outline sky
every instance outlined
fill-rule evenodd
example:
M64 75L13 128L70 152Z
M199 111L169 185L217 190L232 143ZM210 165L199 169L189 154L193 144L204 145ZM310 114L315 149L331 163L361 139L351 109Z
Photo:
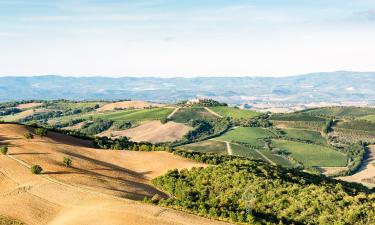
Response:
M316 72L345 70L356 71L375 71L375 0L186 0L0 0L0 76L32 75L101 76L156 76L167 77L182 76L186 77L201 76L282 76Z

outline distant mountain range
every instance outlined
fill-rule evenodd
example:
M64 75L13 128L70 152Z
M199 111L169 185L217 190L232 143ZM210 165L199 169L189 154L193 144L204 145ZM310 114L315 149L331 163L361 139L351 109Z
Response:
M370 104L375 104L375 72L353 72L342 71L329 73L317 73L286 77L203 77L189 78L123 77L119 78L101 77L67 77L51 75L47 76L35 76L31 77L17 76L0 77L0 101L39 99L47 99L93 100L101 99L106 100L133 99L163 102L173 102L200 97L208 97L234 104L238 104L251 102L266 103L305 104L313 102L327 102L331 103L348 102L366 102Z

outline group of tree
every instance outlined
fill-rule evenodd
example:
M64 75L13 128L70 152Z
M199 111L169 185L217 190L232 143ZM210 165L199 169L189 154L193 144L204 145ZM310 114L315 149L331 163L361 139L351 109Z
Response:
M153 180L152 183L174 197L154 201L158 204L188 211L200 215L232 222L236 222L252 224L375 224L375 194L363 186L335 180L319 175L309 174L296 170L273 166L261 161L242 160L238 159L232 160L228 159L215 166L211 166L204 168L195 168L191 170L171 171L164 175Z
M142 151L170 151L171 149L168 145L162 144L154 144L146 142L135 142L131 141L126 137L122 137L114 139L113 139L106 137L95 137L94 141L94 145L99 148L104 149L117 150L121 150Z

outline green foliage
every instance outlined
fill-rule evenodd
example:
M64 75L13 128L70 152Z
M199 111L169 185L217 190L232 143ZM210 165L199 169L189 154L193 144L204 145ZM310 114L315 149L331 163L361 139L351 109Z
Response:
M207 140L205 141L199 142L181 146L175 148L179 150L192 151L206 153L226 154L227 154L227 148L225 143L223 142L215 141L211 140Z
M113 122L105 120L99 119L95 119L95 120L82 126L82 127L80 130L80 132L85 134L89 135L89 136L98 134L106 130L111 127L112 123Z
M31 168L31 173L33 174L37 174L35 175L41 174L41 173L43 170L41 166L39 165L33 165Z
M32 133L28 132L25 132L23 135L24 138L27 139L33 139L33 137L34 137Z
M223 135L217 138L219 140L233 142L246 143L256 147L260 147L264 145L264 144L261 139L275 137L275 135L269 130L261 128L247 127L239 127L229 131Z
M230 117L234 119L250 119L260 115L260 113L254 111L248 110L242 110L238 108L223 106L218 106L214 107L210 107L210 109L218 114L223 116L226 117Z
M305 110L303 113L306 114L313 116L317 116L330 117L351 119L363 116L371 115L375 115L375 109L373 108L359 107L324 107L326 108L321 108Z
M257 151L253 148L238 144L231 143L230 145L234 156L238 156L252 159L265 160Z
M172 116L171 120L178 123L186 123L197 120L213 120L217 118L217 117L212 114L205 109L204 108L196 107L189 107L185 108L181 108Z
M97 114L93 115L94 118L98 118L103 119L110 121L142 121L155 120L159 120L163 118L165 118L174 110L171 108L151 108L153 109L133 110L123 110L115 112L108 112L101 114Z
M327 142L321 135L319 132L315 131L306 130L302 129L296 129L290 128L292 129L283 129L282 131L284 132L283 137L284 138L295 141L312 143L325 145Z
M187 101L183 101L177 104L177 105L184 106L197 106L210 107L223 106L227 106L227 104L225 103L221 103L215 100L211 99L199 99L199 101L194 103L190 102L188 103Z
M231 122L233 126L252 127L260 127L267 128L272 126L272 122L269 119L269 115L267 114L261 114L261 115L251 118L231 118Z
M63 160L63 165L66 167L71 167L73 162L72 161L70 158L66 157L64 157Z
M130 141L127 137L124 137L116 139L111 139L107 137L95 137L94 144L96 147L104 149L121 150L143 151L170 151L169 147L161 144L157 144L159 145L144 142L138 143Z
M234 160L225 162L216 166L210 166L206 168L194 168L190 170L172 170L165 175L152 180L153 184L174 196L174 198L158 201L158 204L186 210L201 215L233 222L239 222L249 224L375 224L375 213L373 209L375 200L375 194L369 194L369 191L362 186L329 179L322 176L308 174L294 170L285 169L257 161Z
M340 152L330 148L323 146L303 143L291 141L281 140L274 140L273 144L276 148L285 150L290 153L292 158L293 158L307 167L321 166L326 167L332 166L333 167L341 167L346 166L347 162L347 156Z
M47 136L48 134L48 130L45 128L35 128L34 133L39 136Z
M4 155L6 155L8 151L8 147L6 146L1 146L0 149L0 153Z

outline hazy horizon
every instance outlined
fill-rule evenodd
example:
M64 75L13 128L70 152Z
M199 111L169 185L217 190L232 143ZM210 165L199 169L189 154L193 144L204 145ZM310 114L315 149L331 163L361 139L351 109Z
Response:
M33 75L28 74L24 75L0 75L0 77L37 77L54 76L63 77L88 78L92 77L109 78L156 78L164 79L173 78L239 78L243 77L244 78L248 77L257 78L283 78L290 77L305 76L317 74L324 74L347 73L375 73L375 71L353 71L339 70L337 71L327 71L313 72L297 74L281 75L265 75L261 76L257 75L244 75L240 76L232 75L221 75L223 76L208 75L204 76L204 75L197 76L193 75L169 76L168 75L164 76L159 76L147 75L143 76L135 75L116 75L118 76L112 75L78 75L80 74L74 75L52 74L37 74Z

